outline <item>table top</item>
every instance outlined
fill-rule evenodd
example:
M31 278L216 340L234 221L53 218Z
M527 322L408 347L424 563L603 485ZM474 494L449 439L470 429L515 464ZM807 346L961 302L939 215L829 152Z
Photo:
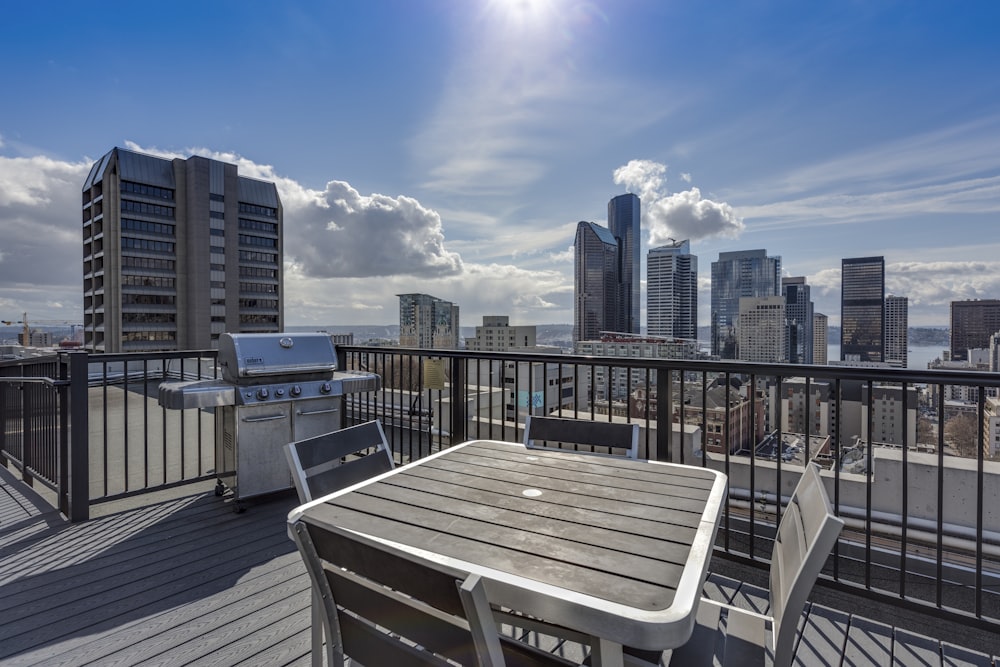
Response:
M519 443L479 440L464 443L295 509L288 520L343 527L429 559L485 576L491 601L612 641L641 648L664 649L682 644L690 635L726 493L726 476L706 468L553 450L528 449Z

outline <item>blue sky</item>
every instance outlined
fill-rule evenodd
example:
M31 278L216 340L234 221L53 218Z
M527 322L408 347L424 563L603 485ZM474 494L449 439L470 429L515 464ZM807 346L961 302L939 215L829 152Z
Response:
M466 326L480 324L482 315L507 314L516 325L572 322L572 241L577 220L606 221L607 200L628 189L642 197L644 247L687 237L699 258L700 320L707 324L710 265L724 251L759 248L782 257L785 275L808 277L817 309L839 324L840 259L884 254L888 291L910 297L910 325L947 325L949 301L1000 296L1000 2L665 2L657 0L450 0L238 2L196 2L13 3L0 26L0 319L79 322L82 310L79 192L90 164L115 145L170 156L205 155L238 163L242 174L276 180L285 206L286 322L290 325L397 323L398 293L419 291L457 302Z

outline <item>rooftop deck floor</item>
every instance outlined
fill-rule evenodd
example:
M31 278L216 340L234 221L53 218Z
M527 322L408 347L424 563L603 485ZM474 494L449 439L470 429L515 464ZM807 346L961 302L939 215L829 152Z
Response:
M244 514L233 513L228 501L215 497L208 485L187 487L185 495L116 511L83 523L68 524L32 496L0 465L0 665L237 665L307 665L309 661L309 582L298 554L285 532L285 517L297 502L291 492L252 502ZM803 665L1000 665L987 654L815 603L808 607L796 661ZM764 590L738 580L714 574L705 590L709 596L766 611ZM566 645L560 651L575 658L581 647ZM994 645L991 637L978 647Z

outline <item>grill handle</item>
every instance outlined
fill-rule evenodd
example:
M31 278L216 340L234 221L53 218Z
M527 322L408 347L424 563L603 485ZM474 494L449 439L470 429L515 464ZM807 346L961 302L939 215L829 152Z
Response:
M285 419L288 415L281 414L279 415L268 416L251 418L245 417L241 420L246 423L251 423L271 421L276 420Z
M322 414L335 413L340 410L337 408L330 409L325 409L308 411L298 410L296 411L296 415L303 416L317 415Z

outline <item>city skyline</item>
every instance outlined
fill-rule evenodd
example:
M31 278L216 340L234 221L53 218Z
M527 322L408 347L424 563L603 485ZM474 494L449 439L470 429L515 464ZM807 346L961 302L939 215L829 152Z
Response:
M456 303L470 323L488 315L508 315L514 325L573 322L573 237L580 219L603 224L608 200L628 190L642 200L641 277L648 251L669 239L687 239L705 267L724 253L761 247L782 258L782 276L805 276L817 310L838 326L842 258L885 256L886 292L908 296L910 326L947 326L951 301L1000 298L1000 244L989 235L1000 213L1000 46L989 31L1000 6L976 1L959 10L930 3L870 3L862 7L733 2L722 13L687 4L484 0L313 4L293 2L253 7L223 0L214 4L178 2L170 12L139 6L24 3L8 8L0 52L6 60L6 103L0 115L0 319L82 323L80 188L92 163L113 146L169 157L203 156L237 164L241 175L275 182L285 209L286 325L391 324L399 317L396 294L420 291ZM709 275L699 275L699 325L709 324ZM643 282L640 322L647 326Z

